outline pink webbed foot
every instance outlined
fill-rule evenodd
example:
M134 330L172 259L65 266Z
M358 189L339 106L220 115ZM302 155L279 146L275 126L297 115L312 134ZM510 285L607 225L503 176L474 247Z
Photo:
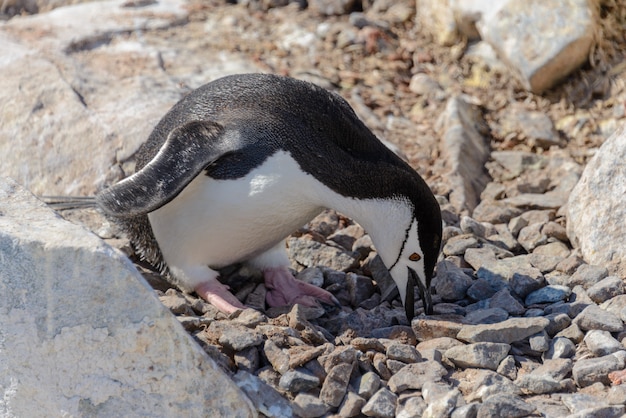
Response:
M211 280L198 285L195 289L196 293L223 313L230 314L238 310L247 308L229 291L229 288L216 280Z
M274 307L298 304L306 306L318 306L320 302L337 306L341 306L338 300L329 292L316 286L295 279L286 267L264 269L265 286L267 289L266 301L268 305Z

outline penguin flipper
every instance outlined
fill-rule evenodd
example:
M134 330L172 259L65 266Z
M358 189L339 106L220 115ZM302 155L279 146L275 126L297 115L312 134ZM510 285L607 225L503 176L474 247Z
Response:
M224 128L220 124L209 121L192 121L172 130L154 158L139 171L98 194L96 198L97 205L108 215L126 218L149 213L172 201L205 167L229 150L228 145L223 139Z

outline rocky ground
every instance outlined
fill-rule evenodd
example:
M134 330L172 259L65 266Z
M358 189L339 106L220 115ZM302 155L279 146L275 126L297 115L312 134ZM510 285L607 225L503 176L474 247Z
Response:
M240 5L217 1L191 1L189 22L140 35L165 43L172 39L187 40L191 50L240 52L251 57L265 71L305 78L341 93L378 136L396 145L438 195L446 223L442 256L433 282L435 315L420 315L408 324L394 286L365 231L342 214L326 211L287 240L296 276L331 291L342 303L342 309L295 307L265 310L263 285L259 273L236 266L223 272L223 278L251 309L226 317L203 301L172 288L146 266L135 260L161 299L212 358L222 365L265 416L497 417L506 416L622 416L626 399L626 287L624 275L605 265L587 265L567 235L567 200L586 163L626 117L626 5L606 0L599 5L597 42L586 64L558 86L539 95L530 93L509 69L477 57L465 39L443 47L415 21L415 3L375 1L353 6L344 1L336 14L325 15L311 3L305 10L296 2L282 7L278 1L250 1ZM461 160L473 158L484 171L462 197L450 175L449 143L441 140L460 114L471 116L462 125L483 139L486 159L471 153L458 155ZM125 241L91 211L63 211L66 217L87 223L101 236L133 256ZM219 27L219 36L191 37L193 27ZM20 11L18 7L6 2L5 13ZM171 64L164 55L160 63L166 72Z

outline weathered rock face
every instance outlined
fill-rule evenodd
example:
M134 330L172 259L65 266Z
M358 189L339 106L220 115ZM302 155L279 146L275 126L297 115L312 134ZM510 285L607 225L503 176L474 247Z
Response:
M624 199L626 192L626 127L622 127L602 145L586 167L580 180L571 193L568 204L568 216L567 231L571 242L579 246L583 256L590 264L608 265L610 270L622 277L626 276L626 205Z
M528 1L522 2L510 1L496 13L492 14L484 21L479 22L477 26L482 38L491 44L502 59L518 71L526 88L536 93L540 93L552 86L586 61L593 42L594 32L594 23L591 9L587 0L570 0L557 3L559 7L540 1ZM546 32L553 35L546 37Z
M215 56L211 66L205 66L193 53L193 45L183 48L173 44L163 45L143 33L155 29L165 30L185 22L189 15L182 0L166 0L135 7L124 1L116 1L94 2L59 8L46 13L11 20L0 25L0 43L2 47L0 68L0 153L14 157L3 161L0 174L11 177L37 194L92 194L106 183L122 177L123 165L148 136L153 127L168 109L189 90L220 76L231 73L256 71L256 67L234 55ZM194 36L199 39L208 35L209 28ZM174 61L177 71L168 70ZM24 164L35 160L38 164Z
M250 402L183 329L174 317L160 302L127 258L84 229L65 221L10 179L0 178L0 367L0 416L7 416L169 416L256 416Z

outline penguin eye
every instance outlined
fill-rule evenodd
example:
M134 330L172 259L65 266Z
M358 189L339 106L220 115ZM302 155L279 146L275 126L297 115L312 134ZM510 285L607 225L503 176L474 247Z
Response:
M409 256L409 260L415 262L420 260L421 258L421 256L417 253L413 253Z

